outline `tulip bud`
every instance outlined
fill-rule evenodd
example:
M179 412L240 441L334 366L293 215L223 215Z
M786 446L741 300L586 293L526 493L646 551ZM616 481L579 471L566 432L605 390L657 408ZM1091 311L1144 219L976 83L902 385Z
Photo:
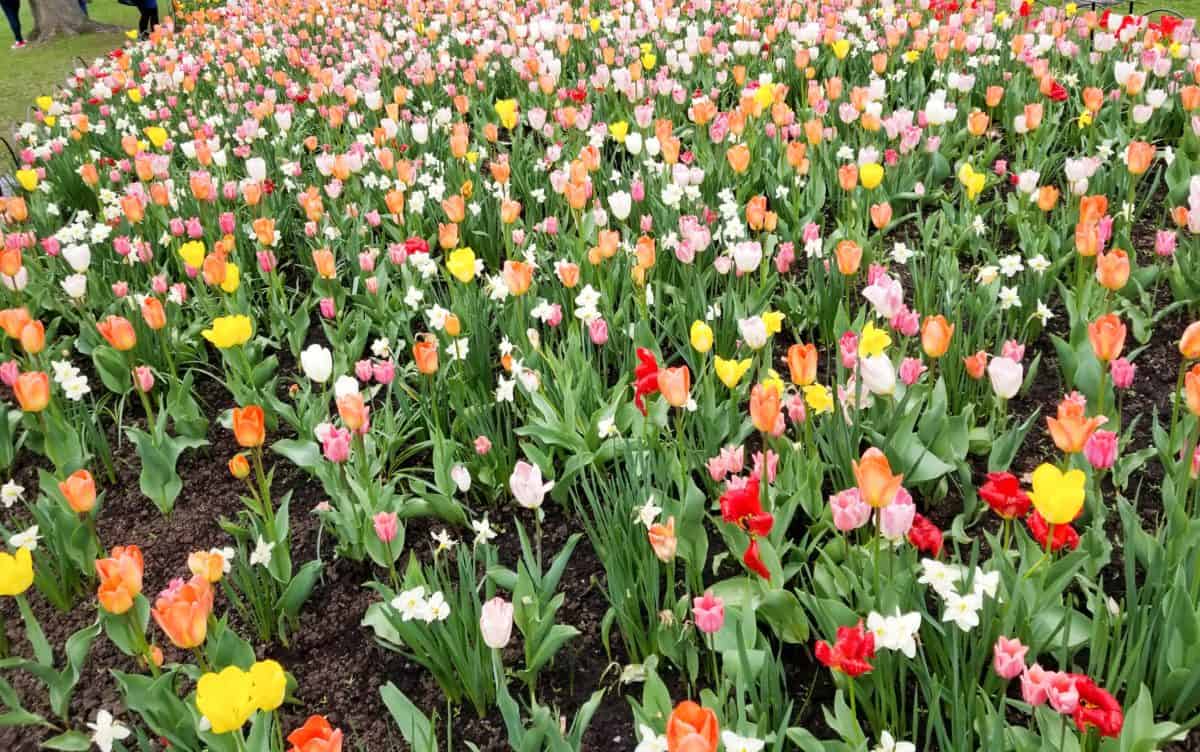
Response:
M507 646L511 638L513 622L513 605L502 598L496 597L484 603L481 610L480 627L485 644L494 649L501 649Z

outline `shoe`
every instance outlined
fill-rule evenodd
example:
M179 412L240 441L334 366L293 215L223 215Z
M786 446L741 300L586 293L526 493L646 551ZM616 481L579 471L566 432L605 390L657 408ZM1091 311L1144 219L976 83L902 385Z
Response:
M15 50L23 48L28 44L24 41L18 41L13 44L11 48Z

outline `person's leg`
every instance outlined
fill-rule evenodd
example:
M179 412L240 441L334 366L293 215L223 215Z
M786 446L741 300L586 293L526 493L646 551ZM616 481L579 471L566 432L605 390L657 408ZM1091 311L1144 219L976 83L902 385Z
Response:
M159 20L157 0L147 0L147 4L149 11L148 31L153 30L159 24Z
M139 36L144 37L147 35L149 26L149 9L143 5L139 7L139 13L140 13L138 25Z
M15 38L16 43L20 44L24 41L22 37L19 14L19 0L0 0L5 15Z
M81 11L85 17L88 16L88 9L87 0L77 0Z

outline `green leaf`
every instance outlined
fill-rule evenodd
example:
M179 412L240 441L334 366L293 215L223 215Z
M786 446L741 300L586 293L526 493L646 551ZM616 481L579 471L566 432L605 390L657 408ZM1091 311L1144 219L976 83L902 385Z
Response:
M66 751L69 752L82 752L89 749L91 745L91 738L78 731L71 730L58 735L46 741L41 743L41 747L45 749Z
M176 471L178 459L184 450L208 445L207 440L187 437L174 438L164 434L161 438L137 428L127 428L126 434L135 445L141 462L141 471L139 477L139 487L143 494L152 500L163 515L169 515L183 486L182 480Z
M131 370L128 359L119 351L108 345L99 345L92 352L93 363L104 385L111 391L118 394L125 394L131 389L132 383Z
M429 718L416 707L393 683L389 683L380 688L380 695L399 729L402 736L414 752L438 752L438 741Z
M323 561L315 559L304 564L288 584L284 591L279 598L276 607L289 616L294 617L299 614L300 609L310 596L323 567Z

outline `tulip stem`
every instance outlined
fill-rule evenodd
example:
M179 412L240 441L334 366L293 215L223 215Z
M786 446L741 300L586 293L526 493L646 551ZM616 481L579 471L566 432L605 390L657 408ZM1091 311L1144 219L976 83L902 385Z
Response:
M1172 402L1172 410L1169 437L1170 449L1173 453L1178 414L1179 402L1179 394L1183 387L1186 370L1186 362L1181 360L1178 371L1177 381L1173 392L1171 396Z
M10 648L7 632L7 618L4 613L0 610L0 658L6 658L9 656Z

